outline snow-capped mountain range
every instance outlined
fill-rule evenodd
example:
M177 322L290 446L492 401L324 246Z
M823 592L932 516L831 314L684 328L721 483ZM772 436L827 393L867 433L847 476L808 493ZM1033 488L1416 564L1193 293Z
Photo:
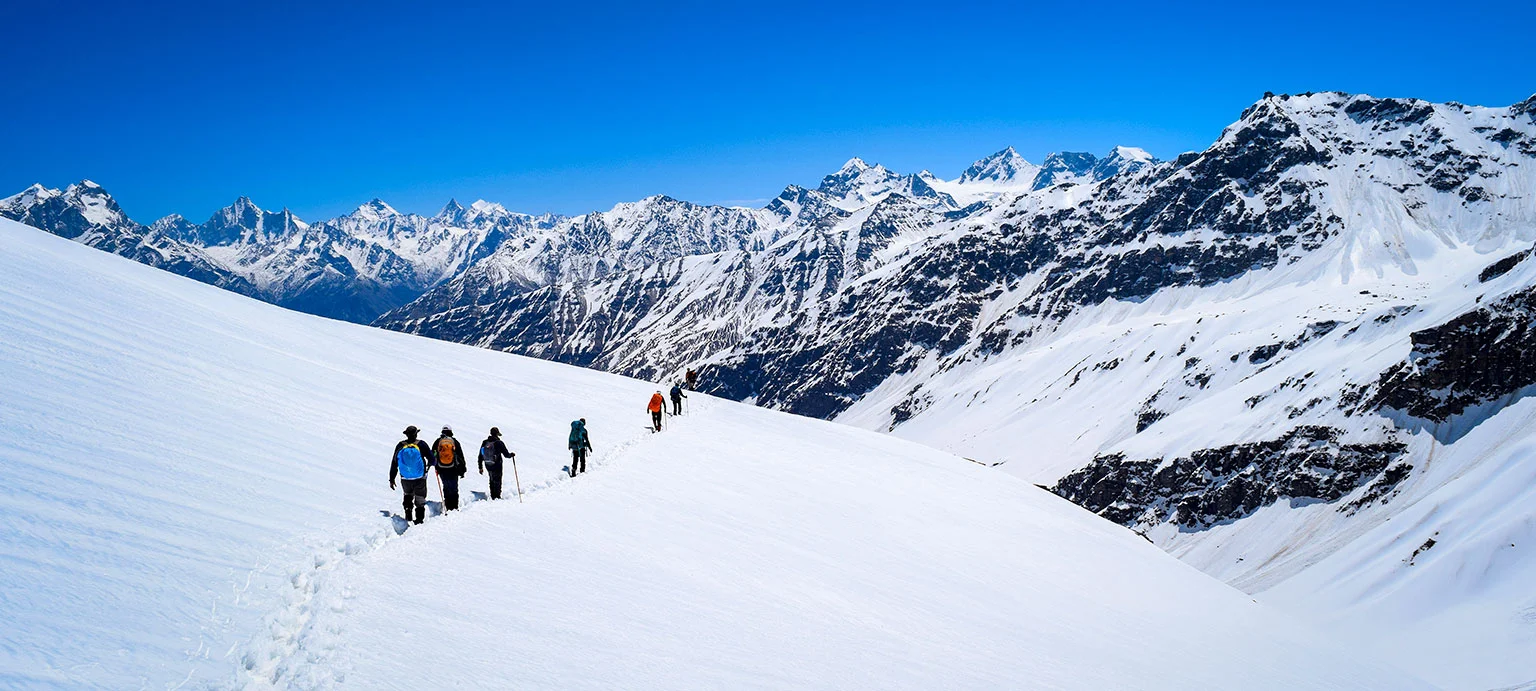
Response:
M1509 505L1533 505L1536 315L1536 97L1502 109L1320 92L1263 97L1206 149L1160 162L1139 149L1052 154L1036 167L1010 148L978 161L955 179L900 173L854 158L813 189L792 185L761 209L705 206L660 196L577 217L524 216L482 202L467 210L454 204L432 219L396 214L380 202L315 226L239 203L198 227L173 219L138 227L89 182L58 191L36 187L0 202L1 214L110 251L282 304L389 328L666 382L696 366L708 391L725 397L883 431L962 454L1040 484L1144 536L1195 566L1272 602L1330 622L1390 656L1444 684L1474 679L1536 633L1536 600L1518 586L1536 575L1536 520ZM1491 634L1465 645L1449 637L1472 625ZM1488 677L1486 687L1523 680Z
M447 277L457 275L495 249L506 237L553 225L560 217L510 213L495 203L478 202L467 208L452 201L433 218L399 212L377 199L347 215L310 225L287 211L266 211L244 196L200 224L173 214L146 226L132 221L101 186L85 180L61 191L37 185L0 201L0 215L160 268L304 312L365 323L384 312L411 301Z

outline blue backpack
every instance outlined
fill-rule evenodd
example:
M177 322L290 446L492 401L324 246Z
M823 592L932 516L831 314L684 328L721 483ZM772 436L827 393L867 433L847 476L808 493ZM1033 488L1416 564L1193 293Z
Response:
M571 422L571 431L569 436L568 445L569 449L578 449L585 445L587 438L586 432L584 426L580 420Z
M413 442L399 449L396 459L400 478L404 480L413 480L425 478L426 474L425 461L417 444Z

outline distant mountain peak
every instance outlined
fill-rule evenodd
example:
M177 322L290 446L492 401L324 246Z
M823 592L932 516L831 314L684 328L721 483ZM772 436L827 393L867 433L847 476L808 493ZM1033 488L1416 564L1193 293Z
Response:
M482 199L471 204L471 208L476 211L483 214L488 213L507 213L507 210L501 204L487 201Z
M1032 188L1038 190L1076 178L1088 176L1098 161L1097 157L1088 152L1055 152L1047 155L1033 183Z
M1116 146L1107 155L1096 162L1090 171L1091 177L1095 180L1103 180L1118 174L1135 170L1159 161L1149 153L1141 148L1122 146Z
M859 157L853 157L848 160L835 174L859 173L870 168L870 165Z
M963 183L1006 183L1029 184L1038 172L1039 168L1022 157L1011 145L1005 149L978 160L963 172L959 181Z
M836 197L844 197L862 187L881 184L887 182L896 176L880 164L871 165L858 157L853 157L837 171L824 177L818 190Z
M376 198L358 207L352 214L358 217L376 221L401 215L398 211L380 199Z

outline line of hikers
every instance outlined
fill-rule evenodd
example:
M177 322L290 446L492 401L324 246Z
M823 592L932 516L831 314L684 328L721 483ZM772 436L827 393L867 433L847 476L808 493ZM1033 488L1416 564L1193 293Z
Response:
M402 509L404 518L418 524L424 521L428 493L427 472L435 469L439 481L444 510L457 510L459 503L458 484L468 471L461 444L454 436L451 426L445 425L436 441L429 445L418 437L420 429L411 424L403 432L405 438L397 443L391 458L389 481L391 490L397 489L396 478L403 493ZM516 455L508 450L497 427L492 427L480 447L477 464L481 475L488 475L491 500L502 496L503 460L512 459L514 476L521 497L520 481L516 477ZM584 417L571 423L568 445L572 458L569 468L570 478L586 471L586 456L592 449ZM661 432L666 400L658 389L646 406L652 417L652 432ZM683 410L683 382L678 382L671 387L672 415L681 415ZM695 390L697 378L696 370L689 369L684 377L688 390Z

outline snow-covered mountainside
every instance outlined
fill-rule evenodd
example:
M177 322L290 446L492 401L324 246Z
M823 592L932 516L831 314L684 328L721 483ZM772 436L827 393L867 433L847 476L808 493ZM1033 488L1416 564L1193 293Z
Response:
M936 687L1388 689L1428 688L1180 563L1132 534L1017 478L901 439L696 395L660 436L640 429L651 383L297 314L134 264L8 221L0 222L0 428L12 490L0 494L7 527L0 537L10 587L0 592L0 687L157 687L313 688L470 687L505 679L532 688L932 688ZM471 450L492 423L500 426L515 452L527 503L472 501L464 510L406 529L379 514L398 508L399 495L385 486L387 457L401 427L453 423ZM567 421L588 419L597 451L587 475L571 481L563 472ZM463 493L473 499L484 481L471 474Z
M1343 580L1316 580L1325 601L1349 603L1325 617L1450 687L1514 685L1536 679L1528 645L1536 636L1536 600L1517 585L1536 575L1524 541L1536 509L1507 509L1498 490L1465 487L1467 477L1519 477L1528 471L1523 421L1533 387L1531 302L1536 262L1526 260L1536 236L1536 98L1504 109L1323 93L1264 97L1207 148L1162 163L1124 147L1103 158L1060 153L1034 171L1000 152L953 182L896 174L855 159L812 191L792 186L764 210L772 214L744 248L670 260L588 281L557 282L536 290L493 290L433 314L384 319L387 327L645 377L669 378L698 365L708 391L727 397L885 431L994 463L1139 531L1188 562L1244 588L1318 615L1287 583L1305 583L1310 566L1367 574L1384 588L1362 593ZM1427 515L1464 528L1461 547L1417 537L1423 525L1405 517L1450 497L1461 512ZM1483 574L1440 592L1416 584L1436 557L1448 572ZM1467 646L1451 619L1492 633ZM1501 529L1476 523L1497 514Z

